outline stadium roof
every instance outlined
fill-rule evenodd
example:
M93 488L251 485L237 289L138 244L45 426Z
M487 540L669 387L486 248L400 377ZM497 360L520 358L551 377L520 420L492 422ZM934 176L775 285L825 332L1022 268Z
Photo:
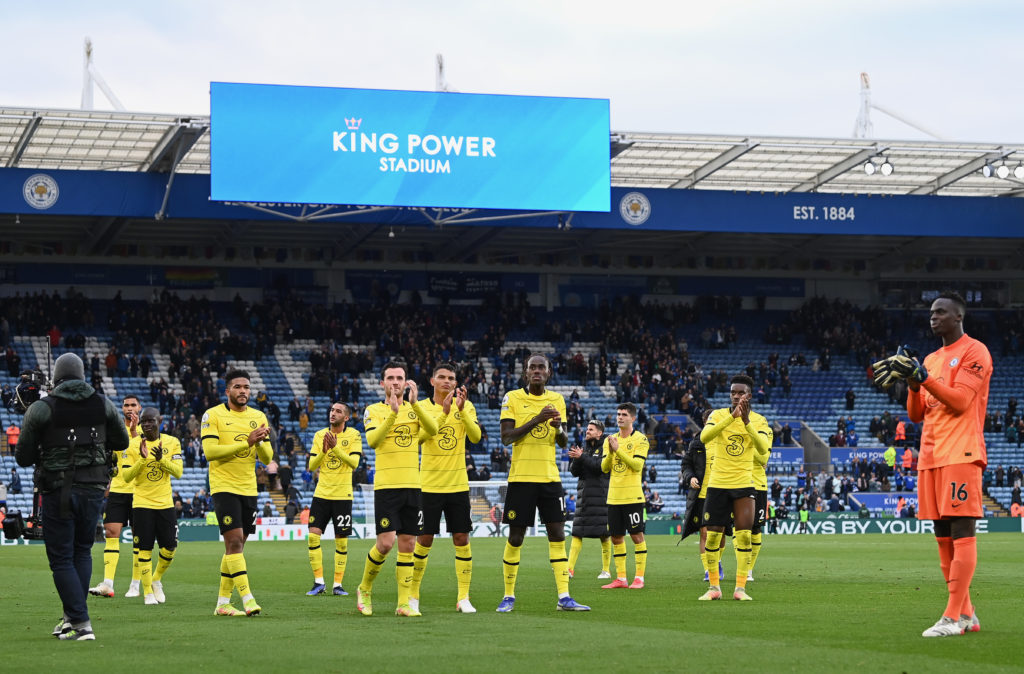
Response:
M954 196L1019 196L1024 194L1024 182L1013 177L1012 169L1024 160L1024 144L972 143L929 141L893 141L862 139L821 139L762 136L615 132L611 136L611 176L614 187L876 194L936 194ZM191 173L210 173L210 117L126 112L9 108L0 108L0 166L39 169L142 171ZM895 169L891 175L866 175L863 165L871 159L880 165L885 157ZM1012 170L1008 179L981 175L985 165L996 167L1004 163Z

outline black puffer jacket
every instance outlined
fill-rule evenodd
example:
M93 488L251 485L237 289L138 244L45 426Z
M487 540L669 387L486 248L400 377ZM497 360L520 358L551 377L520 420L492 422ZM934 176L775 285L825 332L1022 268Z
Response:
M700 529L700 513L695 510L700 489L688 488L691 478L696 477L699 483L703 485L706 469L706 448L698 436L692 440L683 458L681 467L683 475L683 480L688 489L687 500L687 507L682 534L683 539Z
M601 537L608 535L607 511L607 495L610 475L601 471L603 438L585 441L582 456L572 460L569 467L571 474L579 478L577 488L577 507L572 529L572 536L583 538Z

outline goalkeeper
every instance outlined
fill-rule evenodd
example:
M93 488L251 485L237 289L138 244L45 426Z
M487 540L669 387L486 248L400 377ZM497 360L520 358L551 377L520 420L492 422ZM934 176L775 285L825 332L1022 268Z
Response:
M985 344L965 334L963 326L966 304L961 296L952 292L944 292L931 304L930 325L933 334L942 340L942 347L925 358L923 365L909 348L901 347L895 355L874 364L876 382L885 389L901 378L909 385L907 409L910 420L923 423L918 464L919 520L933 519L941 569L948 589L948 602L942 616L936 624L922 633L923 637L944 637L979 631L980 625L970 598L970 585L977 564L976 519L983 516L981 496L982 476L987 460L983 429L992 372L992 359Z

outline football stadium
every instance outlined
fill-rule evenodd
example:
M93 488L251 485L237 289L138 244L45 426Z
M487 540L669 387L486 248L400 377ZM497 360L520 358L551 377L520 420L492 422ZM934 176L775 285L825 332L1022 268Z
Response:
M0 285L2 537L0 595L11 668L74 664L86 671L180 670L535 671L540 670L763 671L1019 671L1020 582L1024 350L1024 144L633 131L611 128L608 100L213 82L207 116L0 106ZM77 379L110 402L128 436L128 447L112 454L104 511L95 523L86 625L61 607L47 559L47 499L61 493L32 462L48 450L28 419L62 408L50 396Z

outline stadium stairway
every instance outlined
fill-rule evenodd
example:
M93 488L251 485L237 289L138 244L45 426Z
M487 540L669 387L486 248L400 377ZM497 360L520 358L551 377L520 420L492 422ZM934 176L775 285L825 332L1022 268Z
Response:
M277 512L283 516L287 502L287 498L282 490L271 490L269 493L271 500Z

